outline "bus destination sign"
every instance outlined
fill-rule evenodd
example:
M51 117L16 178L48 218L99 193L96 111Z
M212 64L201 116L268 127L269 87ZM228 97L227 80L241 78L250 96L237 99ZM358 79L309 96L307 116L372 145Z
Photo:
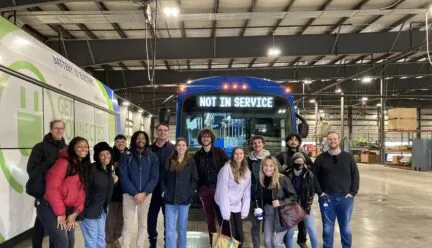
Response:
M273 108L274 102L274 97L270 96L197 96L197 103L198 107L214 107L227 108L231 107L238 108Z

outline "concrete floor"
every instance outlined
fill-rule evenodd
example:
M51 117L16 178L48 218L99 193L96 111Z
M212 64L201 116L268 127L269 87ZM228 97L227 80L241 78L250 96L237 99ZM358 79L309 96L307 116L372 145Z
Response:
M391 248L395 247L408 248L418 248L431 247L432 241L431 231L432 227L432 173L411 171L384 167L380 165L366 165L360 164L361 187L355 203L354 213L352 218L353 248ZM188 227L188 248L203 247L208 247L208 238L203 214L201 209L191 209ZM316 225L321 245L321 233L322 227L320 213L315 202L314 207ZM250 238L250 222L244 222L244 228L246 241L244 248L251 247ZM83 248L83 239L80 231L76 229L76 247ZM336 228L335 247L341 247L339 233ZM28 248L32 247L30 241L26 241L16 247ZM163 247L163 241L159 240L158 247ZM43 247L48 247L46 239ZM158 222L162 224L162 216ZM136 234L131 238L135 240Z

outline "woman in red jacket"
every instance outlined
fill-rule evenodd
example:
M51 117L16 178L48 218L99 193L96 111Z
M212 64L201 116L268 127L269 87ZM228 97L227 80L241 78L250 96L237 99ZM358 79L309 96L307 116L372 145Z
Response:
M90 166L89 147L87 140L81 137L76 137L70 141L69 148L60 151L59 158L46 174L46 191L41 206L37 209L39 218L48 234L55 248L70 248L74 247L74 232L76 217L84 210L85 194L85 179L87 175L87 171Z

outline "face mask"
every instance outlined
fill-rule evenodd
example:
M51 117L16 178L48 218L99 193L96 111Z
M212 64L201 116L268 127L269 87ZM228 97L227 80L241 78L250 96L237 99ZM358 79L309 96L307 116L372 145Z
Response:
M299 170L302 169L302 168L304 164L302 163L294 163L293 165L295 170Z

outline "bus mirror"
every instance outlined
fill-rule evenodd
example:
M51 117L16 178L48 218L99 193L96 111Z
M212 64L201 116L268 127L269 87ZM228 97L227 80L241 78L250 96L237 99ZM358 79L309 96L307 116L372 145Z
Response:
M309 130L309 126L306 121L302 116L297 113L296 112L296 116L301 122L298 126L298 133L302 138L306 138L308 136Z
M306 138L308 136L309 128L308 124L306 123L300 123L298 126L298 132L302 138Z
M164 123L169 124L170 109L165 107L163 107L159 109L159 123Z

